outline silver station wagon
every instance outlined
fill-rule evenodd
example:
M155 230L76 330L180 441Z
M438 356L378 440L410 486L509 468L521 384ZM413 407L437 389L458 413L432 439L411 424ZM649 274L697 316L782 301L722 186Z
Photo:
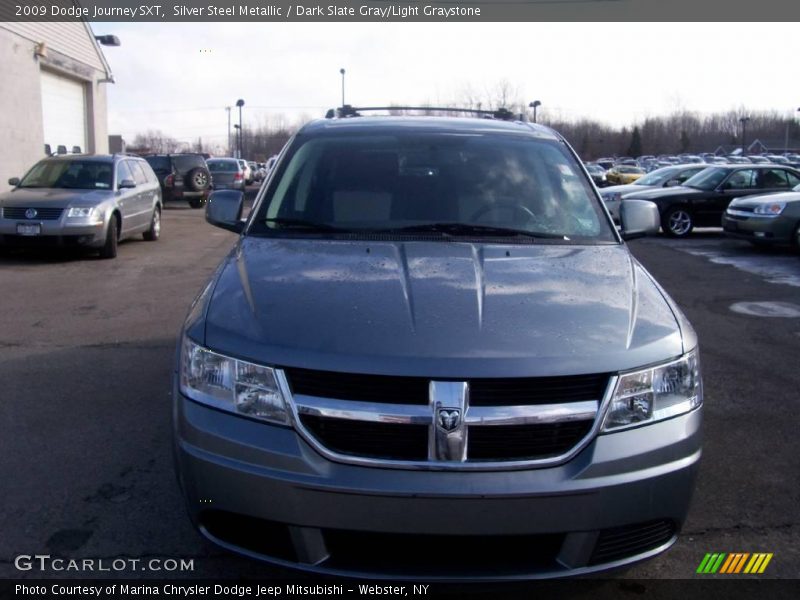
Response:
M50 246L88 248L98 251L102 258L114 258L117 253L117 243L122 239L141 234L145 240L154 241L160 238L162 199L158 181L149 164L141 158L124 155L70 155L44 159L36 164L22 179L12 178L7 182L15 188L0 195L0 244L12 246Z
M470 118L364 116L364 110L349 109L307 125L288 143L245 222L240 191L215 191L206 210L207 221L241 236L193 304L180 334L174 378L174 433L177 470L191 518L204 536L226 549L273 563L317 572L366 577L476 579L546 578L591 573L650 558L673 545L687 514L701 451L702 390L696 334L677 306L631 254L624 240L659 230L658 210L650 201L622 201L619 233L576 154L559 134L544 126L505 119L507 113Z

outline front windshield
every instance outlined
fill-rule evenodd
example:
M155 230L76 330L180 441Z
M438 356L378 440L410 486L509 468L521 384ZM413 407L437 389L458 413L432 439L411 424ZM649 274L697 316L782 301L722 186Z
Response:
M520 234L540 234L543 238L615 240L588 181L580 174L577 163L562 143L530 137L452 133L419 134L407 133L397 135L377 134L312 138L296 147L267 194L249 232L259 233L307 234L311 225L339 232L389 234L415 232L442 232L441 225L462 227L477 235L512 230Z
M26 175L21 182L19 187L26 188L96 189L112 189L112 162L70 160L43 160L35 165Z
M684 186L705 190L711 190L716 188L723 180L729 172L729 169L711 167L701 171L683 183Z
M653 186L659 186L669 180L672 176L678 172L678 169L670 167L661 168L651 172L634 182L634 185Z

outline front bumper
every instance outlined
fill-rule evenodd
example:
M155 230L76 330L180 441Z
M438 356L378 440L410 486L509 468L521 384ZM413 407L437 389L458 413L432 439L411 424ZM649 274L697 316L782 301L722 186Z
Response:
M96 224L78 221L71 223L63 216L58 220L20 220L0 218L0 243L7 245L34 246L65 246L88 247L100 247L105 243L106 223L102 222ZM17 224L32 225L40 225L40 231L39 235L18 235L17 230Z
M175 387L174 416L176 466L190 516L205 537L230 550L273 563L321 573L365 577L448 579L526 579L578 575L618 567L651 557L672 545L687 513L701 450L701 410L652 425L597 437L571 461L556 467L526 470L464 472L385 469L336 463L321 456L291 429L269 425L221 412L184 398Z
M722 226L725 234L731 237L762 243L769 243L786 244L791 243L794 230L797 225L796 220L782 215L775 216L757 215L749 212L728 210L724 213L722 219Z

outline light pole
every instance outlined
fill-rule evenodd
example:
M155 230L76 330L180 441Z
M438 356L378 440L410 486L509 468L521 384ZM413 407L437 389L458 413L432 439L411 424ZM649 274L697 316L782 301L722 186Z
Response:
M536 123L537 121L537 109L540 105L541 107L541 103L538 99L534 101L529 103L529 107L533 108L533 122Z
M240 137L241 127L238 123L233 125L235 132L236 142L237 148L234 154L234 158L241 158L241 154L239 149L240 145Z
M789 134L790 126L794 121L795 117L792 113L788 122L787 120L785 135L785 140L784 151L785 153L789 151ZM797 108L796 111L800 113L800 108Z
M742 154L743 156L747 154L746 145L746 123L750 121L750 117L741 117L740 121L742 125Z
M239 138L238 143L238 154L237 158L243 158L243 141L242 118L242 108L246 102L242 99L237 99L236 105L239 109L239 121L238 134Z
M341 97L342 95L341 106L344 107L345 105L345 74L346 72L344 68L340 68L339 73L340 71L341 77Z
M230 155L232 154L231 139L231 106L226 106L225 109L227 113L227 154Z

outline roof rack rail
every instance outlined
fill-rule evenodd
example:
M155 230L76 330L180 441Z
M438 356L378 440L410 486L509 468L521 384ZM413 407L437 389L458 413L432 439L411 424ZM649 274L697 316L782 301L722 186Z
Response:
M519 117L506 108L500 108L496 110L485 110L466 108L419 106L396 106L374 107L354 107L350 105L345 105L336 109L329 109L326 114L326 119L354 117L362 116L361 112L374 111L424 111L441 112L474 114L482 117L503 120L514 120Z

